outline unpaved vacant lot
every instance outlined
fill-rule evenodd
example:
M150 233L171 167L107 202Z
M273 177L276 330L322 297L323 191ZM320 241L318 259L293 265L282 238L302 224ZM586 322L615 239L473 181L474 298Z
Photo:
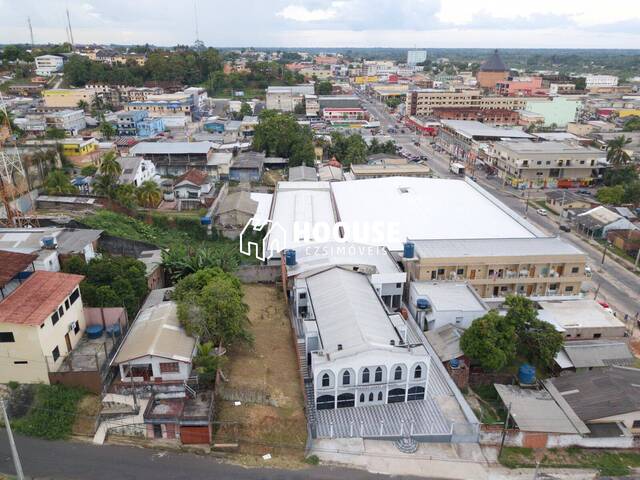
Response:
M242 402L241 406L236 406L230 401L218 400L217 405L217 421L238 423L221 426L215 438L214 443L240 443L240 453L255 454L271 453L274 457L281 456L301 458L306 439L306 421L303 409L303 397L295 351L291 339L290 324L285 310L286 306L281 292L272 285L252 285L244 285L245 301L250 307L249 316L252 332L255 338L254 345L231 348L228 354L229 360L223 370L228 380L223 387L243 391L258 391L266 394L265 402L257 403Z

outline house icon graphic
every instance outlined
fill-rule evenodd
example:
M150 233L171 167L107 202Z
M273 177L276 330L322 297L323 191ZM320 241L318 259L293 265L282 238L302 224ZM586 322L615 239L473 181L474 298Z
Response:
M252 217L245 225L242 230L239 237L241 254L248 256L252 256L260 261L264 261L272 254L281 252L286 246L286 230L278 223L270 220L260 225L254 225L254 220ZM261 232L265 232L260 242L251 239Z

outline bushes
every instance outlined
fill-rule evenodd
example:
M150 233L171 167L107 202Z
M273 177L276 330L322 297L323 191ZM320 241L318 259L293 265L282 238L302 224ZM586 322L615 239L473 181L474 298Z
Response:
M15 431L26 435L39 437L51 440L68 438L71 434L76 414L77 404L85 394L84 390L60 385L38 385L36 388L35 399L27 414L23 417L13 421L12 425Z

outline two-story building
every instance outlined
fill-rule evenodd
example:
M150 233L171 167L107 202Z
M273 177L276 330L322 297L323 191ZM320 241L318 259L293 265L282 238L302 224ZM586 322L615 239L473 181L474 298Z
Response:
M0 383L15 381L22 383L50 383L49 372L56 372L62 365L64 358L71 353L82 337L86 325L79 285L84 276L79 275L42 271L35 271L20 285L0 303Z

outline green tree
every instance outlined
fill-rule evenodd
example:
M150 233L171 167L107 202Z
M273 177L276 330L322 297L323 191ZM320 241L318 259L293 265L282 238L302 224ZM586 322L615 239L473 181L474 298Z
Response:
M131 210L135 209L138 205L137 200L137 194L135 186L131 184L124 184L115 186L114 198L120 205Z
M618 168L626 164L631 161L629 154L625 150L625 146L632 142L632 138L628 138L623 135L621 135L611 140L607 144L607 155L606 157L608 161L614 168Z
M157 206L162 199L162 193L159 187L155 182L151 180L144 181L137 189L136 194L137 198L140 205L148 208L153 208Z
M77 106L78 108L86 111L89 107L89 104L84 100L79 100L77 104Z
M228 345L238 341L251 341L252 337L248 329L248 307L244 302L240 280L218 268L211 268L201 270L182 279L176 286L174 297L178 304L178 314L182 324L189 333L198 335L206 341Z
M212 386L215 382L217 372L226 362L226 358L215 353L215 345L211 342L205 342L198 345L197 353L194 359L194 366L199 378L199 383L200 383L206 386Z
M603 187L598 190L596 194L596 197L601 203L613 205L619 205L623 200L625 193L625 187L622 185L618 185L611 187Z
M45 179L44 183L44 187L48 195L71 194L77 193L77 188L72 184L68 175L62 170L57 170L57 169L50 172Z
M332 88L333 90L332 83L329 81L323 81L316 84L317 86L317 94L320 95L331 95L332 93Z
M115 135L116 131L114 127L111 123L106 122L102 122L99 128L101 133L103 137L109 140Z
M99 173L102 175L112 176L115 177L119 177L122 171L121 166L117 160L116 153L112 151L108 152L102 157L99 168Z
M62 139L66 138L66 134L65 130L53 127L49 127L51 128L47 128L45 135L46 139Z
M626 121L623 127L623 131L628 132L636 131L640 130L640 117L636 116L631 117L628 121Z
M515 329L509 322L496 311L492 310L485 315L473 321L472 325L465 331L460 340L460 345L465 355L478 362L483 369L491 371L499 370L512 363L516 356L516 345L517 341Z
M82 167L80 172L82 176L91 176L95 175L98 169L99 168L94 165L87 165L83 167Z
M253 111L250 104L246 102L242 102L241 105L239 113L239 117L242 119L246 116L251 116L253 113Z
M603 181L606 186L613 186L622 184L623 185L631 182L636 181L640 178L638 173L633 165L629 165L619 168L614 168L606 169L604 174Z
M630 182L624 185L624 193L623 202L632 204L636 206L640 205L640 180L635 180L637 181Z
M106 197L111 200L115 200L116 196L117 182L117 177L106 175L99 174L95 178L95 180L92 186L93 190L95 194L101 196Z
M309 128L299 125L292 114L285 114L270 110L265 110L260 113L260 124L256 127L253 139L253 148L257 151L263 151L270 156L279 156L290 159L290 166L303 165L312 165L315 158L315 151L313 147L313 136Z
M175 244L170 248L162 251L162 265L174 282L199 271L215 267L219 268L226 272L231 272L237 269L240 263L240 255L234 245L226 244L217 244L212 246L192 248L179 244Z

